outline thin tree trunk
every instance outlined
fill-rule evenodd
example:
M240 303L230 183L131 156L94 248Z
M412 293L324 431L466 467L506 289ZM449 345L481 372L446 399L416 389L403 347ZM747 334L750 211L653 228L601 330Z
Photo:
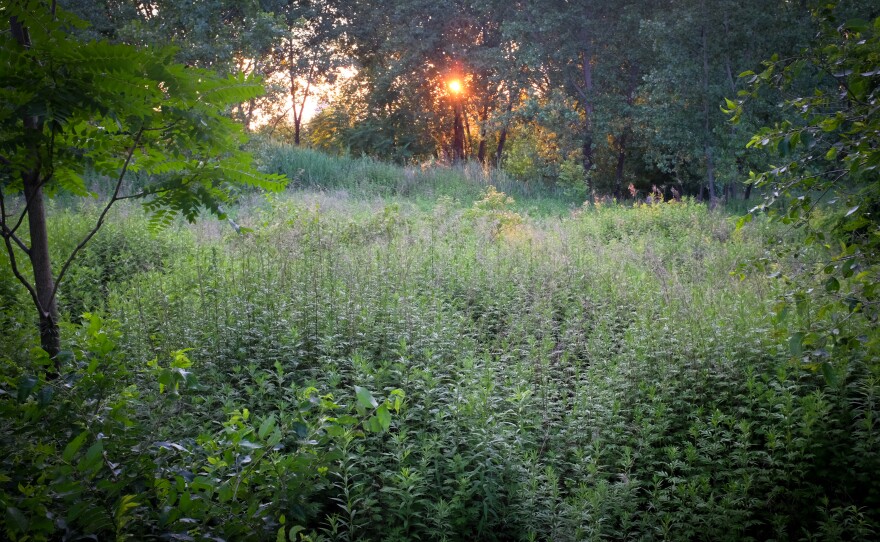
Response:
M472 149L472 140L473 140L469 121L466 109L462 104L462 115L464 122L466 138L465 139L465 155L469 154Z
M622 186L625 167L625 162L627 149L627 145L631 130L631 118L628 118L621 136L617 142L618 157L617 162L615 180L615 197L621 199L623 195L623 190ZM629 76L629 86L626 99L627 106L631 108L634 104L638 81L638 65L634 63L630 63L628 68Z
M462 108L461 102L459 96L454 96L453 101L454 115L453 134L452 153L454 162L459 162L465 160L464 137L464 128Z
M57 305L55 301L55 288L49 251L48 233L44 197L42 186L44 180L41 176L42 162L40 150L36 145L32 150L32 169L22 176L31 245L28 253L34 276L34 301L38 312L41 346L55 362L56 373L59 368L57 355L60 351L60 338ZM40 141L44 121L39 117L31 116L23 119L25 135L25 141ZM31 42L28 30L15 17L10 20L10 32L23 48L31 48Z
M615 178L615 189L614 194L616 199L622 199L623 194L622 189L626 152L626 148L628 132L625 130L618 143L618 153Z
M582 48L581 52L582 60L582 89L580 93L583 99L585 115L584 126L584 136L582 148L582 159L590 202L594 197L594 189L592 185L590 173L594 164L592 146L593 142L592 121L594 110L592 98L593 82L592 75L592 57L589 36L585 28L581 28L581 34Z
M293 45L289 43L288 50L288 59L290 67L288 73L290 86L291 108L293 112L294 130L294 144L298 146L301 144L301 130L303 119L304 110L311 90L311 86L315 71L315 65L311 64L302 92L301 99L297 95L299 87L296 73L293 67L296 61Z
M251 99L247 101L248 106L244 114L244 131L247 133L251 133L252 131L251 127L253 120L254 113L256 105L256 99Z
M485 165L486 161L486 149L487 145L486 138L486 129L485 127L488 116L488 105L485 101L480 116L480 128L479 132L480 136L477 157L480 164Z
M41 346L49 355L51 359L55 359L60 350L60 338L57 305L53 294L55 288L49 251L48 234L44 198L39 176L28 175L25 181L25 196L28 203L28 220L30 239L30 260L34 275L34 285L39 303L37 307L39 314L39 323Z
M498 142L494 158L494 164L496 167L500 166L504 148L508 134L509 120L505 120L504 124L499 134ZM508 98L508 104L506 110L508 115L511 113L513 105L513 95L511 94Z
M290 80L290 91L292 107L294 127L294 144L298 147L300 144L300 131L301 121L300 112L297 107L297 87L298 87L294 72L291 70L289 74Z
M709 72L708 49L708 41L706 25L706 18L708 14L706 9L705 0L701 2L703 17L701 25L702 56L703 72L703 102L704 124L704 152L706 163L706 176L709 190L710 208L714 208L716 203L715 180L715 171L714 157L710 139L711 135L710 110L709 103Z
M502 129L500 133L496 150L494 157L495 166L497 167L501 164L501 160L503 153L504 147L506 143L508 129L506 125Z

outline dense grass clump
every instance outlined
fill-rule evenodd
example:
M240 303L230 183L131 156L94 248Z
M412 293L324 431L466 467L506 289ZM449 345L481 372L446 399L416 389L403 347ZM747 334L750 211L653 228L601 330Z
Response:
M564 189L540 181L526 182L517 181L499 169L485 168L473 162L457 166L436 162L399 167L367 156L357 158L331 155L312 149L266 141L255 147L264 172L283 174L291 181L290 188L337 192L360 198L399 197L431 203L439 197L449 197L462 202L469 202L479 198L481 193L490 185L518 198L527 198L532 205L557 208L576 203L579 199L567 195Z
M877 359L838 359L839 377L830 383L815 367L805 366L783 339L796 322L771 311L782 291L780 283L742 262L761 259L770 240L793 235L759 219L736 231L732 219L693 201L577 208L562 216L537 215L496 189L485 189L468 203L442 196L431 204L304 193L242 208L237 219L253 231L244 235L209 225L148 234L134 215L107 231L73 277L91 276L90 266L103 269L102 242L137 246L142 259L114 261L98 283L105 294L102 314L113 321L120 385L138 408L127 417L133 441L114 449L118 457L140 449L142 472L131 485L143 494L130 509L136 520L100 532L268 539L292 531L309 540L591 540L595 539L834 540L871 539L877 531L880 511ZM102 328L93 322L70 340L91 343ZM54 219L76 225L83 217L61 212ZM107 495L107 506L118 511L120 496ZM120 387L107 395L122 403ZM285 433L272 441L277 424ZM854 318L839 325L861 326Z

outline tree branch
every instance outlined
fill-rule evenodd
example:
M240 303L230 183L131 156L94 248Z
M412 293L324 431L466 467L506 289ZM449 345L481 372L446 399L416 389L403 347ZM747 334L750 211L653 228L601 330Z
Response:
M25 206L20 215L14 226L9 230L10 234L14 234L22 224L25 217L27 216L32 198L28 198L27 193L25 193ZM35 189L34 188L34 193L39 189L46 185L48 181L52 179L52 173L38 182Z
M162 190L144 191L138 193L115 197L115 201L119 201L131 199L139 199L147 196L160 194L171 191L171 189L160 189Z
M102 225L107 214L114 203L119 200L119 193L129 165L135 151L138 147L143 132L142 128L136 135L121 170L112 196L101 213L95 225L82 241L77 246L72 252L63 265L56 280L50 297L50 301L55 298L59 286L70 265L78 253L98 231Z
M23 241L19 238L8 228L6 220L7 216L5 205L5 200L1 187L0 189L0 230L3 230L0 233L4 238L13 240L26 255L30 256L30 249L25 245Z
M12 244L13 239L28 256L30 251L16 236L9 232L5 220L6 217L5 202L1 189L0 191L0 225L2 225L3 233L2 235L13 273L17 279L29 292L36 307L41 314L43 313L42 306L40 303L35 289L21 273L18 268L15 256L15 250Z

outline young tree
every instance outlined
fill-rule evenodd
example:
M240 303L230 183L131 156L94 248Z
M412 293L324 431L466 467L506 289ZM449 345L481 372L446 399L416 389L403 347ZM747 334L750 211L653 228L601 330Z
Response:
M262 92L260 83L242 76L222 78L209 71L173 63L171 50L141 49L99 41L82 42L70 32L84 23L44 2L14 2L0 11L11 31L0 36L0 132L0 232L13 273L30 294L39 319L41 344L59 370L60 344L56 295L72 260L100 228L112 206L122 199L142 198L154 224L166 224L179 214L192 221L204 210L222 217L221 205L242 185L278 190L282 180L255 172L250 156L238 149L243 137L240 128L221 113L232 104L254 98ZM85 178L88 174L113 179L112 189L93 228L59 267L51 263L45 200L64 193L85 197L91 196ZM136 176L140 189L131 192L130 181Z
M808 298L816 304L815 318L802 318L789 338L792 354L821 366L826 378L833 383L846 358L860 358L876 365L880 349L880 217L880 117L877 113L880 85L880 10L870 2L827 2L813 11L818 30L815 40L802 53L785 58L774 56L760 73L746 72L741 75L752 84L750 91L743 91L739 102L727 100L728 111L739 121L744 106L769 88L784 94L781 106L787 113L787 120L756 132L748 146L766 149L776 154L777 165L753 176L750 182L769 188L766 201L751 212L767 211L778 220L806 230L805 243L820 255L808 274L784 278L790 290L778 307L777 318L781 321L792 303L801 314ZM783 252L805 253L810 250L800 246L780 248ZM865 326L852 333L853 322L860 322ZM751 220L751 214L741 219L741 224ZM819 211L830 218L816 219Z

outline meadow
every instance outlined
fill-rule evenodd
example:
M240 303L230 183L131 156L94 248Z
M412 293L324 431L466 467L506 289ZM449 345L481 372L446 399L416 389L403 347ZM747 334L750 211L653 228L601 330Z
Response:
M5 473L1 496L7 505L7 533L90 533L122 539L235 540L855 540L875 537L880 519L877 363L852 356L836 364L836 379L807 363L788 339L804 318L823 318L800 305L791 314L779 308L786 285L759 265L770 247L799 240L800 232L758 217L737 230L737 214L693 201L578 205L570 198L495 178L479 169L397 168L365 160L333 165L321 174L316 154L301 164L280 163L303 185L270 197L250 196L231 213L241 232L218 220L152 230L139 207L120 207L75 262L60 293L68 370L59 388L26 379L45 361L31 351L33 326L15 307L26 303L6 273L0 283L9 302L3 309L3 431L12 444L0 462ZM95 221L97 210L60 202L51 211L54 245L61 254ZM843 333L872 333L854 318L839 324ZM796 276L806 254L778 264ZM329 171L352 180L327 182Z

